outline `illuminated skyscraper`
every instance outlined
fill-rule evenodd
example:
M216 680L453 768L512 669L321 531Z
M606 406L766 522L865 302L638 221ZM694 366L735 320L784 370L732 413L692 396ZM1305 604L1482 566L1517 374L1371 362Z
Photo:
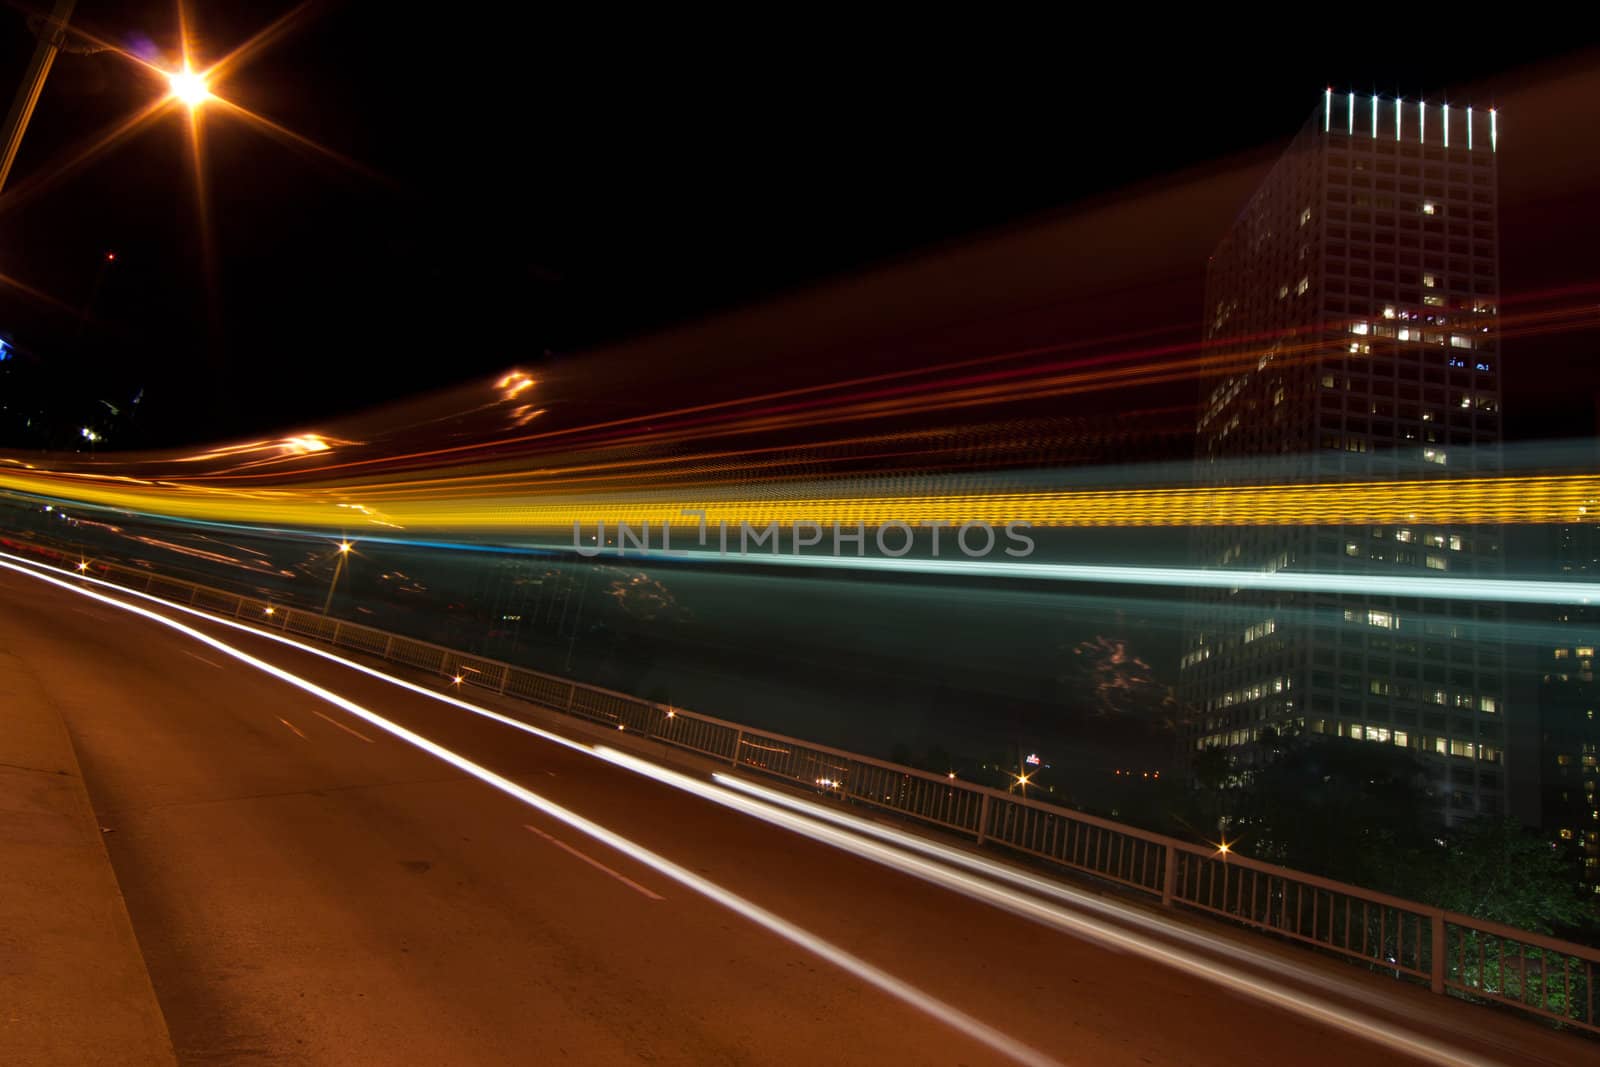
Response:
M1209 262L1205 316L1211 369L1204 381L1197 443L1202 482L1221 484L1434 477L1498 469L1501 437L1496 159L1500 121L1494 111L1329 92L1245 207ZM1264 728L1286 728L1407 746L1426 758L1441 805L1451 819L1504 810L1505 675L1501 608L1493 603L1220 591L1195 596L1181 664L1180 693L1191 716L1185 742L1191 752L1217 745L1247 753ZM1502 570L1502 535L1497 527L1218 527L1195 537L1200 565L1250 570L1473 575Z

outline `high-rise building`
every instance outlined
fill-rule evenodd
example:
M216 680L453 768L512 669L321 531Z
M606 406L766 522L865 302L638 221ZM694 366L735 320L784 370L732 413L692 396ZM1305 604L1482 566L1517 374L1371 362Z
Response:
M1496 158L1499 119L1495 111L1329 92L1244 208L1209 262L1205 315L1210 370L1204 378L1197 448L1201 484L1413 479L1498 470L1501 433ZM1432 768L1435 794L1449 820L1504 810L1505 675L1501 608L1490 603L1222 590L1195 594L1180 670L1180 695L1190 716L1184 742L1191 753L1215 745L1246 753L1267 726L1410 747ZM1369 574L1468 575L1502 571L1502 530L1485 526L1327 526L1215 527L1195 536L1199 566Z
M1528 606L1518 613L1516 639L1510 642L1512 697L1518 712L1508 747L1517 768L1537 766L1538 774L1517 774L1512 809L1525 823L1537 825L1578 864L1591 895L1600 901L1600 688L1595 669L1600 643L1600 607L1590 604ZM1600 579L1600 524L1592 522L1515 528L1508 537L1508 557L1518 575L1591 583ZM1591 437L1585 448L1571 450L1572 461L1592 466L1600 457L1600 440ZM1589 514L1600 514L1600 499L1588 504Z

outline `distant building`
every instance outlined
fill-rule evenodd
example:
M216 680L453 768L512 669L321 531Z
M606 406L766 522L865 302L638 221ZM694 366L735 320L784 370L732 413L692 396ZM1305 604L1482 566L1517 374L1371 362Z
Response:
M1204 379L1197 445L1202 485L1413 478L1498 469L1501 431L1498 341L1497 114L1493 111L1329 92L1247 204L1209 262L1205 313L1211 370ZM1501 606L1487 603L1222 590L1194 594L1181 663L1179 694L1188 714L1184 743L1191 754L1212 745L1245 751L1265 728L1301 730L1409 747L1431 766L1442 812L1449 821L1505 810L1506 683ZM1502 531L1494 527L1286 527L1208 528L1194 538L1199 566L1247 570L1470 575L1502 572Z
M1513 698L1522 711L1510 747L1518 765L1537 762L1538 777L1518 775L1516 813L1525 822L1535 824L1576 858L1592 892L1600 896L1600 683L1596 683L1596 654L1600 649L1600 606L1563 605L1527 611L1525 637L1513 642ZM1600 525L1587 524L1517 528L1508 544L1518 574L1587 582L1600 581ZM1600 498L1590 508L1600 516ZM1597 458L1591 441L1590 463Z

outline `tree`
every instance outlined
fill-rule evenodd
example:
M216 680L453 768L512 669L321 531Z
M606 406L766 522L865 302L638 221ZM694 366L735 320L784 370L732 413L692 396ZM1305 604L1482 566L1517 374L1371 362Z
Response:
M1243 773L1245 782L1234 799L1234 829L1240 850L1264 860L1385 891L1396 892L1437 829L1426 769L1409 749L1321 735L1277 736L1259 747L1256 766Z
M1576 890L1581 880L1573 862L1540 836L1523 828L1515 819L1484 818L1471 821L1445 835L1443 848L1436 847L1423 867L1417 896L1447 910L1535 932L1572 931L1585 925L1588 917Z

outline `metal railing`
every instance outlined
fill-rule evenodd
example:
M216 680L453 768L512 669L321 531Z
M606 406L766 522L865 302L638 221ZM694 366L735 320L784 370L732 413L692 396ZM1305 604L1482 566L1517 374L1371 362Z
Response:
M1427 983L1430 990L1508 1006L1600 1035L1600 950L1489 922L1169 837L1033 799L706 716L355 623L116 564L94 563L92 573L127 587L384 659L637 735L907 817L1054 865L1117 883L1172 905L1202 911L1405 978Z

